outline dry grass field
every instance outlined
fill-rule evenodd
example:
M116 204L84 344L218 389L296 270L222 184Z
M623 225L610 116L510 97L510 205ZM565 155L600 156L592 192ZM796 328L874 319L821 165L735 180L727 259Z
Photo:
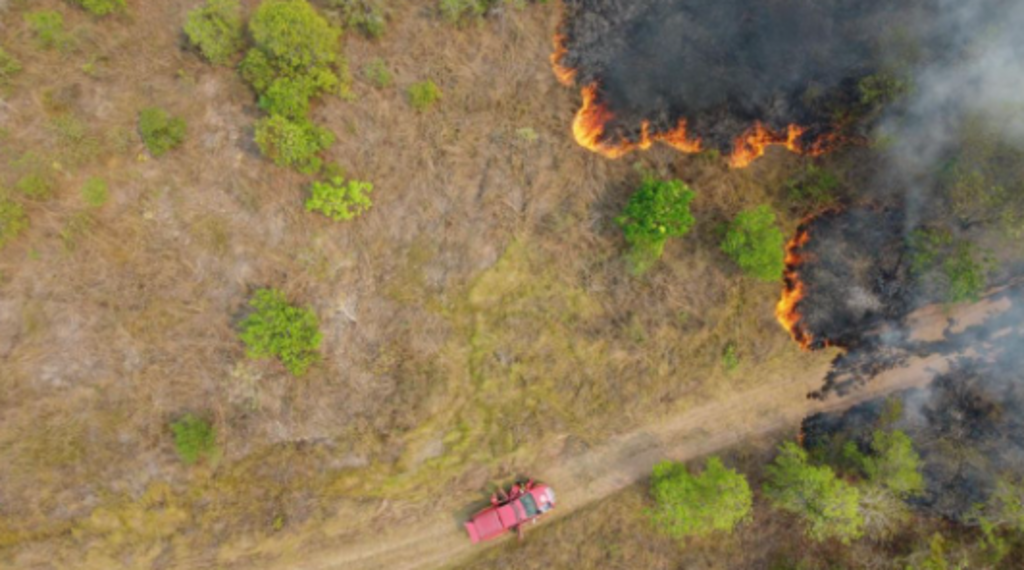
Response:
M778 200L801 159L775 151L748 170L730 171L721 158L679 155L663 147L612 162L577 147L568 131L579 95L557 84L547 61L560 13L556 4L503 8L484 21L457 27L439 19L433 1L389 1L387 32L375 42L346 32L342 48L353 78L352 101L327 96L314 107L315 119L338 135L328 161L375 186L373 210L358 220L338 224L302 208L309 178L272 165L254 145L255 97L234 69L210 66L186 45L181 26L197 0L128 0L128 13L97 19L60 0L0 0L0 44L25 68L0 93L0 188L28 212L30 228L0 252L0 565L9 568L249 568L284 548L316 544L321 532L358 535L437 507L457 511L551 445L586 446L658 417L828 358L801 354L772 317L780 286L744 279L717 248L717 226L744 207ZM663 261L641 279L628 274L621 234L613 221L646 169L681 178L694 188L697 225L690 235L669 243ZM278 362L248 360L235 329L252 289L275 286L320 316L324 360L303 378L293 378ZM176 457L168 424L189 411L215 424L220 457L188 467ZM148 155L136 130L138 112L160 105L189 123L185 145L158 158ZM37 48L22 14L43 8L60 11L74 43L62 51ZM417 113L406 100L406 86L432 78L444 93L436 108ZM89 208L79 191L90 176L108 181L110 199L100 208ZM29 198L13 189L30 174L53 182L52 198ZM362 70L378 57L394 72L394 87L376 88ZM721 358L732 342L740 362L733 370Z

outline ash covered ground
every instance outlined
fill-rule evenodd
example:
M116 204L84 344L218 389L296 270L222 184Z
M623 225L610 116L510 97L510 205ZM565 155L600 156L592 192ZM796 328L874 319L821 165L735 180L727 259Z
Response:
M908 268L904 233L905 223L902 209L862 206L826 212L805 223L802 229L809 233L809 241L796 251L804 261L796 270L805 288L805 296L796 307L801 316L800 326L814 339L812 347L826 343L848 347L869 331L885 322L899 322L911 308L912 281Z
M894 46L909 41L919 49L943 49L942 35L920 24L936 19L938 0L831 0L774 0L763 2L736 0L567 0L563 31L567 53L560 63L577 70L576 81L581 86L599 84L599 98L615 116L606 129L606 138L636 141L642 120L649 120L656 131L668 130L686 118L689 132L703 139L705 147L729 152L735 139L759 122L778 132L795 123L807 129L799 142L805 148L836 127L837 114L857 103L859 80L875 73L900 56Z
M958 334L948 332L940 342L904 343L906 351L921 354L951 354L970 346L978 352L978 358L958 358L949 372L938 377L928 387L906 391L890 397L900 402L898 417L885 420L886 400L869 401L840 414L820 414L807 418L804 423L805 443L809 450L836 442L853 441L867 451L873 429L884 427L902 430L912 437L915 447L922 456L926 487L924 496L916 500L920 507L950 519L964 521L971 515L974 505L986 501L1001 477L1024 478L1024 350L1024 333L1019 329L1024 317L1024 291L1017 289L1002 294L1012 300L1011 309L982 325L970 327Z

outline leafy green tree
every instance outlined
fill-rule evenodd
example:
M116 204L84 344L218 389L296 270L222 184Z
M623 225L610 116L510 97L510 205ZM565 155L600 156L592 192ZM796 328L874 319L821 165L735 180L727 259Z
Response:
M125 10L126 4L126 0L73 0L73 2L84 8L93 15L102 16Z
M898 430L888 431L875 429L872 440L872 454L863 458L863 470L872 483L886 488L901 499L921 494L924 489L924 480L921 470L921 459L913 447L912 441L906 433Z
M208 0L205 4L190 11L184 29L186 34L190 40L210 62L219 65L228 65L233 57L244 47L243 19L239 0Z
M250 358L260 358L277 357L294 376L301 376L320 358L319 351L322 339L316 314L309 308L296 307L289 303L282 292L274 289L261 289L256 291L249 303L253 311L241 324L240 338L247 347L247 353Z
M164 109L154 107L141 110L139 117L139 132L144 143L154 157L159 157L182 144L186 136L187 126L182 118L170 116Z
M784 268L784 237L777 226L774 212L766 204L756 208L740 212L729 226L721 246L722 251L735 261L744 272L762 281L774 281L781 278Z
M270 115L279 115L293 121L305 121L308 115L312 93L317 89L311 84L308 78L292 78L284 77L275 80L259 98L259 106Z
M301 172L311 174L320 170L323 161L316 155L331 146L334 141L334 135L325 129L316 126L307 120L292 121L282 115L273 115L257 123L255 139L264 155L272 159L278 166L295 168Z
M186 414L170 425L174 440L175 449L183 462L187 464L196 463L200 458L212 459L216 457L218 450L216 443L216 431L213 425L201 418L192 414Z
M978 250L974 244L968 241L960 241L956 245L952 253L944 262L942 268L948 283L948 290L947 299L949 303L977 302L984 292L987 285L987 273L992 261Z
M305 204L307 211L317 211L336 221L347 221L363 214L373 206L369 195L373 190L372 183L354 180L345 181L342 177L338 176L324 182L314 182L311 187L311 195L307 200Z
M18 203L0 195L0 248L2 248L19 236L24 230L28 228L28 218L24 211L23 207Z
M702 536L718 531L732 531L735 526L748 517L752 507L752 492L744 476L724 466L718 457L710 457L703 472L695 475L690 473L685 465L668 461L657 464L654 469L651 485L651 493L657 507L650 512L653 521L658 528L674 537Z
M415 83L408 88L408 97L411 105L417 112L422 112L430 108L441 99L442 93L439 87L431 80Z
M792 442L786 442L780 447L779 454L767 468L767 480L764 486L764 493L774 506L798 516L807 524L807 535L818 542L834 537L846 543L861 536L864 522L858 507L861 496L858 489L837 477L830 467L809 464L807 452Z
M682 236L688 233L696 221L690 211L690 204L696 195L684 182L677 180L661 180L648 175L630 199L622 213L615 221L622 228L626 241L631 247L631 259L636 273L641 273L662 255L665 243L669 238Z
M244 77L252 83L257 92L262 93L278 78L305 79L312 85L324 89L337 84L339 80L332 68L338 61L340 31L334 28L305 0L265 0L256 11L249 24L250 33L255 43L242 67Z

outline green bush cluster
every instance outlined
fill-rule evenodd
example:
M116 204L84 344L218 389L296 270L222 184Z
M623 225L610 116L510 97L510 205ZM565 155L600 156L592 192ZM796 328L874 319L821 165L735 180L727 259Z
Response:
M19 236L28 226L28 218L21 204L5 197L0 196L0 248L2 248Z
M216 444L216 431L213 425L207 421L193 414L186 414L169 426L173 435L175 449L182 461L186 464L193 464L202 459L212 460L217 456L219 451Z
M26 13L24 19L31 30L40 48L45 49L58 49L63 51L69 48L71 44L71 39L64 29L64 20L62 15L58 12L50 10L44 10Z
M784 268L784 248L785 238L777 226L775 213L766 204L755 208L740 212L729 225L721 245L722 251L735 261L744 272L757 279L764 281L774 281L781 278Z
M261 289L256 291L249 304L253 311L241 324L240 338L247 347L247 353L250 358L260 358L277 357L294 376L301 376L320 358L319 351L322 339L316 314L309 308L296 307L290 304L283 293L274 289Z
M39 200L45 200L52 197L55 187L55 183L52 173L42 169L38 169L21 176L15 184L15 189L27 197Z
M668 461L657 464L654 468L651 484L651 494L656 506L650 513L651 520L659 530L673 537L705 536L717 532L730 532L741 522L748 518L753 506L753 494L745 477L734 470L726 468L718 457L711 457L707 461L703 472L694 475L682 464Z
M71 0L76 4L82 7L93 15L103 16L122 11L126 9L126 0Z
M228 65L233 57L244 48L244 33L241 6L239 0L208 0L205 4L190 11L184 29L189 39L211 63L219 65Z
M259 104L270 116L257 124L256 139L262 151L279 165L293 167L305 173L315 173L323 164L317 155L335 142L332 134L312 124L308 116L311 99L325 92L338 91L343 86L335 67L343 64L338 53L340 31L333 27L305 0L264 0L250 22L249 28L254 44L239 67L243 77L259 95Z
M274 161L278 166L294 168L306 174L312 174L320 170L322 161L317 154L329 148L334 141L334 135L328 130L318 127L309 121L293 121L281 115L272 115L259 121L256 126L255 139L263 154Z
M0 87L7 85L13 77L21 71L22 67L19 61L2 48L0 48Z
M421 112L428 109L441 99L442 93L439 87L431 80L413 83L407 90L410 105L417 111Z
M354 180L345 180L339 176L324 182L314 182L311 187L311 194L305 204L306 210L319 212L336 221L347 221L363 214L373 206L369 195L373 190L372 183Z
M347 28L359 31L367 37L373 39L381 38L386 30L387 18L379 0L328 0L326 5L337 10L339 19Z
M690 210L690 204L696 194L680 180L661 180L648 175L642 182L639 188L631 197L622 213L615 220L623 231L626 241L631 247L630 259L635 273L642 273L661 257L666 242L669 238L682 236L689 232L695 222Z
M154 107L141 110L139 117L139 132L144 143L154 157L158 157L179 146L183 143L186 135L187 127L186 122L182 118L170 116L164 109Z

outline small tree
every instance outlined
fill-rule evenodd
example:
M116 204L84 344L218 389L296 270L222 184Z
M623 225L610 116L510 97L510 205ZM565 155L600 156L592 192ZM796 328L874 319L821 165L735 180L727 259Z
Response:
M316 126L307 120L292 121L283 116L274 115L257 122L255 139L263 154L273 160L278 166L293 167L304 173L311 174L320 170L323 162L317 155L331 146L334 141L334 135L325 129Z
M976 302L980 299L987 285L987 272L992 263L991 259L979 251L975 245L968 241L959 241L949 256L944 262L942 268L948 284L947 301L951 303Z
M784 237L776 225L776 216L766 204L756 208L740 212L729 226L721 246L722 251L735 261L744 272L762 281L774 281L780 278L784 269Z
M863 469L871 483L884 487L897 496L903 498L921 494L924 489L924 479L921 473L921 458L913 448L911 438L898 429L893 431L877 430L873 432L872 447L872 454L863 458Z
M283 293L274 289L259 289L250 301L253 311L241 324L240 338L247 347L247 353L250 358L277 357L294 376L302 376L310 366L319 360L319 350L322 339L316 314L311 309L298 307L289 304Z
M158 157L181 145L185 138L187 127L184 120L177 117L172 117L164 110L160 108L146 108L139 114L139 129L142 140L153 156Z
M634 266L638 273L644 270L661 257L666 242L669 238L682 236L689 232L696 221L690 211L690 204L696 194L680 180L660 180L649 176L644 178L639 189L632 195L623 212L615 221L622 228L627 242L631 247Z
M311 187L311 195L307 200L305 204L307 211L317 211L336 221L347 221L363 214L373 206L369 195L373 190L373 185L368 182L353 180L345 181L340 175L325 182L314 182Z
M295 79L326 74L333 76L335 85L338 79L330 68L338 61L338 55L340 32L334 28L305 0L265 0L257 10L250 22L249 27L255 46L246 58L249 66L260 70L257 78L249 77L259 93L263 91L260 85L268 87L276 78L287 77Z
M57 48L63 51L71 48L71 39L65 31L63 16L58 12L50 10L44 10L26 13L24 19L32 31L39 46L43 49L50 49Z
M655 465L650 490L657 507L650 514L655 526L673 537L702 536L718 531L730 532L735 526L748 517L752 507L752 493L744 476L724 466L718 457L712 457L707 461L704 471L696 475L691 474L683 464L666 461Z
M190 11L184 29L190 40L210 62L219 65L228 65L233 57L241 50L244 44L241 6L238 0L208 0L205 4Z
M807 525L806 533L818 542L834 536L845 543L862 535L863 519L858 509L860 494L856 488L835 476L834 472L828 466L814 466L809 463L807 452L792 442L785 442L780 448L779 454L767 468L768 477L764 487L764 493L775 507L799 516Z
M169 426L173 434L175 448L182 461L187 464L193 464L202 458L213 459L219 451L216 445L216 432L214 426L205 420L192 414L186 414Z

